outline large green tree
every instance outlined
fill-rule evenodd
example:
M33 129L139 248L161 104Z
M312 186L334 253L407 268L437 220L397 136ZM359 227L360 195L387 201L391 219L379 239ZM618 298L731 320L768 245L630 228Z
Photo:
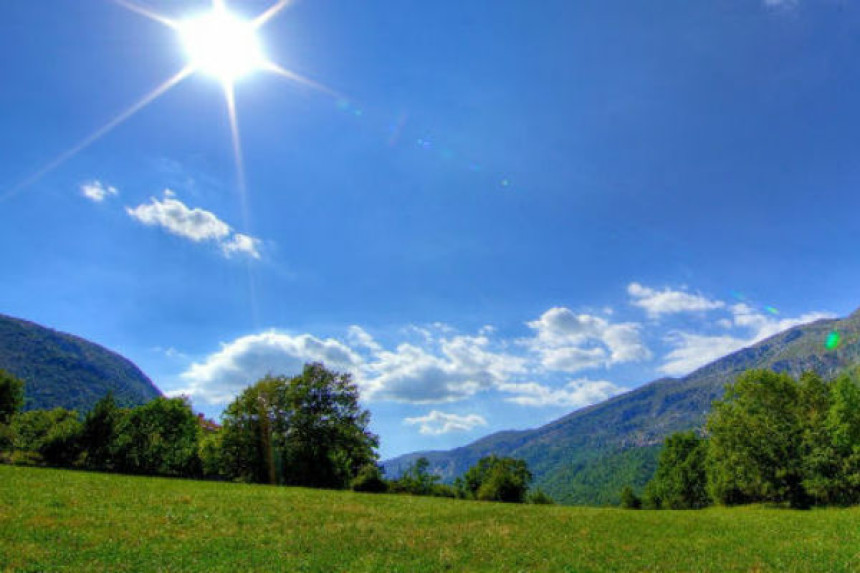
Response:
M751 370L740 375L735 383L727 385L723 400L715 402L707 423L707 430L710 437L709 458L709 485L714 499L725 504L753 502L787 502L794 506L806 505L807 497L803 486L802 449L804 417L800 404L800 387L789 375L763 370Z
M222 444L224 468L229 477L240 480L317 487L346 488L364 465L375 462L377 457L378 438L369 431L370 413L360 407L358 388L349 374L332 372L319 363L306 364L301 375L290 378L282 376L267 376L248 388L229 405L223 416Z

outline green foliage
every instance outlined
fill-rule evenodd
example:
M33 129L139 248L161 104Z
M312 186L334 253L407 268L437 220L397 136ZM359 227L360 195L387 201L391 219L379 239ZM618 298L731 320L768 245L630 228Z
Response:
M171 399L160 397L144 405L131 410L118 421L116 429L116 439L112 447L116 469L122 472L155 475L193 477L201 473L198 449L199 424L187 401L181 397Z
M159 389L129 360L96 344L75 336L58 332L27 321L0 315L0 367L26 381L25 410L61 407L82 412L90 411L95 403L112 390L119 405L128 407L141 405L160 395Z
M315 487L346 488L362 466L375 462L378 438L368 430L370 412L359 408L358 390L350 375L329 371L321 364L307 364L301 375L292 378L267 376L246 390L229 405L223 416L223 435L222 440L225 471L233 479L262 483L277 483Z
M527 503L535 505L555 505L555 501L548 495L542 490L538 488L532 492L529 493L527 499Z
M660 454L657 470L654 477L646 486L647 498L647 506L652 509L699 509L711 504L707 489L706 461L708 444L693 431L676 433L668 437ZM624 501L622 491L622 506Z
M638 497L630 486L625 486L622 490L620 495L621 503L621 507L625 509L641 509L642 505L642 500Z
M807 429L804 445L804 461L805 477L803 485L817 503L846 505L860 503L860 388L855 379L843 374L829 386L829 407L816 417Z
M59 408L51 410L38 410L21 413L13 418L12 429L15 449L38 454L44 462L50 465L72 465L77 459L81 451L80 440L82 427L76 412Z
M728 385L723 400L716 402L706 425L710 438L708 479L714 500L727 504L754 502L787 502L796 507L806 505L806 494L802 487L803 472L800 454L803 430L799 401L799 385L788 375L762 370L751 370L739 376L736 383Z
M86 455L85 463L87 467L94 469L110 470L115 468L113 453L117 436L117 426L123 416L123 412L117 405L112 392L108 392L106 396L97 402L91 411L87 413L83 425L81 437L81 445Z
M395 493L406 493L414 495L434 495L440 479L438 475L434 474L429 471L429 460L425 457L420 457L415 461L399 479L391 482L391 491Z
M492 455L481 459L463 475L458 485L463 497L485 501L496 501L518 503L523 503L533 477L525 461L508 457L500 457Z
M356 477L352 480L351 489L356 492L377 493L384 493L388 491L388 484L383 478L382 473L378 465L374 464L365 464L359 471Z
M24 385L23 381L4 370L0 369L0 425L5 425L10 423L14 415L22 408L24 401Z
M526 460L535 477L534 484L542 488L561 504L585 504L618 505L621 488L629 484L638 492L655 473L660 446L667 436L678 431L701 430L714 400L720 399L727 385L748 369L768 369L781 371L796 377L811 369L826 377L860 362L860 312L841 320L827 320L799 326L722 358L680 379L664 378L650 383L596 405L576 411L534 430L500 432L447 452L418 452L384 462L387 475L397 477L417 456L426 456L445 482L450 483L488 453ZM827 350L824 345L827 335L836 329L842 334L842 343L837 350Z
M221 478L225 472L225 465L223 451L223 434L220 430L214 431L202 430L200 438L198 452L201 464L202 477L216 479Z

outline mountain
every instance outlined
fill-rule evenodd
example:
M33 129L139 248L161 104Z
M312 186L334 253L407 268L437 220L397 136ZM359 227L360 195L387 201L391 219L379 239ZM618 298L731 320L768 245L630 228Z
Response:
M798 376L804 371L813 370L828 378L860 361L860 313L860 309L845 319L823 320L795 327L715 361L682 378L662 378L601 403L574 412L548 424L532 430L499 432L454 450L411 453L383 462L388 477L397 477L422 455L430 461L430 469L448 481L461 474L483 456L493 454L525 459L535 476L535 484L562 504L616 504L619 490L625 485L640 487L653 475L660 447L665 437L674 432L701 427L713 401L721 397L726 385L747 369L769 369ZM841 344L833 351L824 347L828 336L835 331L841 334Z
M120 405L129 406L144 404L162 393L140 369L127 359L90 341L44 327L34 323L0 314L0 367L25 381L25 409L45 409L60 407L86 412L111 389Z

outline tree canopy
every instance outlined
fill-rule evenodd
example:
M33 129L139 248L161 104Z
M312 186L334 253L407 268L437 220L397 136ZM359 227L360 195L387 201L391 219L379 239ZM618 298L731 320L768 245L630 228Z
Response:
M349 374L332 372L319 363L305 365L302 374L289 378L282 376L267 376L248 388L229 405L223 416L222 444L224 468L229 477L246 481L320 487L346 488L365 464L376 462L377 457L378 437L369 431L370 413L359 406L358 389Z

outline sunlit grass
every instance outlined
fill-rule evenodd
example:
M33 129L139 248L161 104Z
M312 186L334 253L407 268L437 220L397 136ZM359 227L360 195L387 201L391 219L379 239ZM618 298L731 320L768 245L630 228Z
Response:
M600 571L604 570L723 571L739 570L806 571L850 571L860 569L860 509L801 512L760 508L718 509L696 512L640 512L611 509L508 505L403 496L391 496L121 476L68 471L0 466L0 570L138 571L142 570L271 571Z

